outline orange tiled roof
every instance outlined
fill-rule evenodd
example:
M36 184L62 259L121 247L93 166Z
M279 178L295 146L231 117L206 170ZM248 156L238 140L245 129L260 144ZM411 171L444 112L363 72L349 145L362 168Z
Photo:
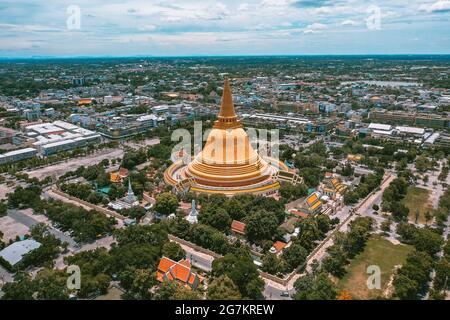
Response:
M169 270L172 265L176 263L176 262L166 257L163 257L160 261L158 268L158 270L165 273Z
M240 234L244 235L245 233L245 229L246 225L243 223L239 221L235 220L233 220L231 226L232 231L233 231Z
M318 198L316 194L317 193L313 193L306 199L308 204L311 205L318 200Z
M164 278L163 277L164 275L165 274L159 271L158 270L156 275L157 281L162 282L163 282Z
M169 272L170 272L171 275L176 279L186 283L188 280L191 273L190 270L191 272L190 268L178 263L174 264L176 265L173 265Z
M111 173L110 176L110 181L116 183L120 182L120 177L118 173Z
M273 245L273 246L276 250L277 253L281 251L285 248L287 244L283 242L279 241L276 241Z
M322 203L319 201L318 201L313 205L311 206L311 210L314 210L319 207Z
M189 260L186 259L179 262L179 264L181 264L187 267L191 268L191 262L190 264Z
M158 281L162 282L165 280L176 280L181 282L186 285L190 286L194 285L197 278L200 279L198 275L191 272L191 263L187 260L182 260L178 262L172 260L164 256L160 261L156 277Z
M189 284L193 285L196 277L195 276L194 274L191 274L188 281Z

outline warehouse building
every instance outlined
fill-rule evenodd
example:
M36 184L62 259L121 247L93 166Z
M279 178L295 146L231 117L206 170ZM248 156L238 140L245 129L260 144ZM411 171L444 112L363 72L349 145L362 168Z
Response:
M36 149L32 148L26 148L22 149L16 150L6 153L0 155L0 164L5 164L14 162L30 158L36 156L38 152Z

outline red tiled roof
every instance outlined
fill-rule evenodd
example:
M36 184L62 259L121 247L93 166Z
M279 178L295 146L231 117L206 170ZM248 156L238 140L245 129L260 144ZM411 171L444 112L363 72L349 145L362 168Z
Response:
M118 172L119 176L123 178L123 177L127 177L129 174L129 173L128 169L124 168L120 168Z
M308 213L307 215L306 213L296 209L291 209L290 212L291 213L299 217L303 218L307 218L308 217Z
M232 231L243 235L245 234L245 228L247 226L243 223L239 221L235 220L233 220L231 226Z

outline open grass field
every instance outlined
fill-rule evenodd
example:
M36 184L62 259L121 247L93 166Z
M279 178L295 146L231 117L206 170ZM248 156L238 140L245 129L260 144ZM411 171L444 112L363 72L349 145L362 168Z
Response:
M426 222L425 216L425 212L432 210L432 205L430 201L430 191L419 187L409 187L406 196L402 201L409 210L409 221L415 223L418 210L419 214L417 221L419 223L425 224Z
M374 236L369 239L363 252L355 257L347 267L347 273L337 284L340 290L345 290L349 292L353 299L373 299L384 295L396 266L403 264L408 254L414 250L412 246L400 244L395 245L380 236ZM380 266L381 274L381 289L374 289L370 290L367 286L366 282L369 275L366 272L368 266L375 265Z

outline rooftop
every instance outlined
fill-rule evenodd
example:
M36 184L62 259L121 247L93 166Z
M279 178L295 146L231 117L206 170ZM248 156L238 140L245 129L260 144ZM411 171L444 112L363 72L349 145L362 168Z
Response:
M26 239L28 240L19 241L12 244L0 251L0 257L7 261L12 267L22 260L23 256L32 251L40 247L42 245L37 241L30 239Z

